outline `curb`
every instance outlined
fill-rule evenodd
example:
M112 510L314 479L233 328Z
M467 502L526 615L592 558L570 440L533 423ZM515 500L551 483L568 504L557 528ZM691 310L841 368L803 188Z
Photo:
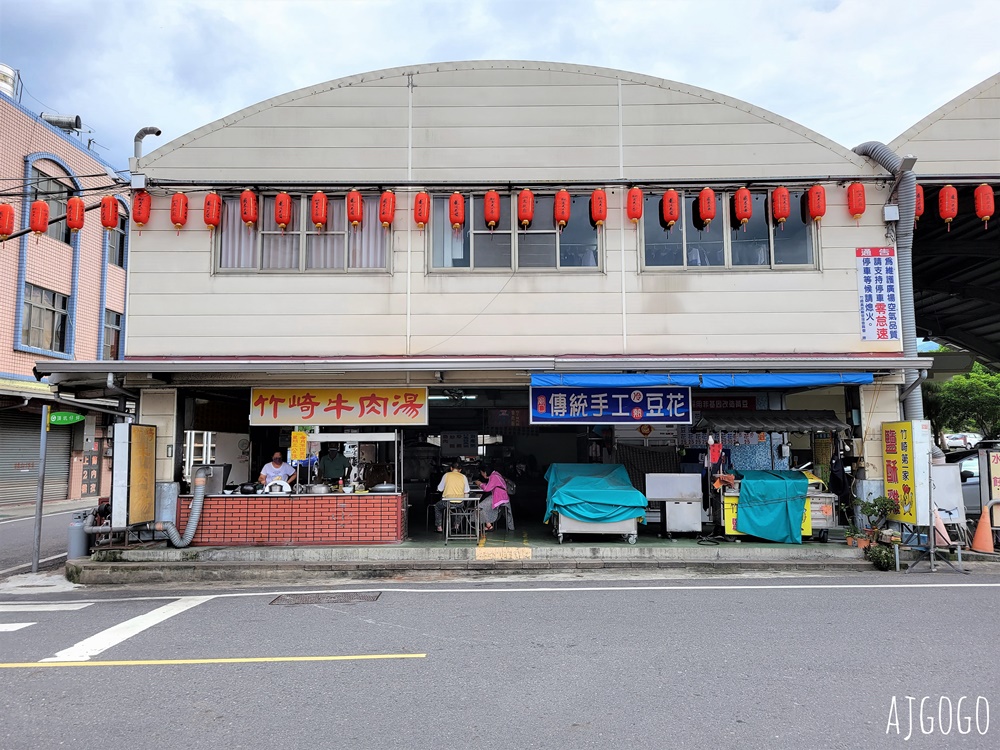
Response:
M168 565L147 563L95 562L88 560L72 560L66 562L66 576L72 582L91 585L210 581L222 582L277 581L297 582L349 577L362 578L406 577L434 571L458 575L524 574L528 576L545 572L607 570L635 571L666 570L712 573L737 573L745 571L798 572L861 572L875 570L868 561L806 561L774 562L754 560L735 560L715 561L558 559L554 560L443 561L364 561L360 562L282 563L177 562Z

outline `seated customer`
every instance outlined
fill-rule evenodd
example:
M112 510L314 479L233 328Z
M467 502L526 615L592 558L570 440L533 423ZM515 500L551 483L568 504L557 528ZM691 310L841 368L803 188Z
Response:
M482 479L475 483L486 493L480 501L478 507L480 528L490 532L498 517L500 506L510 502L506 482L500 473L495 469L491 469L487 467L480 470Z
M468 479L460 470L457 462L451 462L449 471L443 475L437 487L438 491L442 493L442 499L434 504L436 530L442 532L443 515L451 499L467 497L470 489Z

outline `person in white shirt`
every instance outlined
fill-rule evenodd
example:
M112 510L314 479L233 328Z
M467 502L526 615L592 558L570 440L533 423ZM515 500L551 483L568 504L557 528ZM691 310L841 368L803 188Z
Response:
M297 470L284 461L281 451L275 451L272 457L272 461L264 466L261 471L258 482L266 485L276 480L286 481L290 484L294 481L297 474Z

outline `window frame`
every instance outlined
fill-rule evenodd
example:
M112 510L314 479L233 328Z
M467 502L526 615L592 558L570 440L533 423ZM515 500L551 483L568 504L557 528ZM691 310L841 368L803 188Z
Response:
M128 231L128 216L120 211L118 225L113 229L108 232L108 264L123 268L125 267L125 248ZM112 243L112 238L116 239Z
M816 222L805 222L805 229L808 235L813 258L811 263L799 264L776 264L775 232L781 230L777 229L770 206L770 189L749 189L753 195L764 194L764 214L767 222L768 236L768 264L746 265L735 264L733 258L734 233L741 231L738 226L734 227L731 219L732 203L736 189L716 190L716 195L721 198L721 207L712 223L721 223L723 235L724 264L717 266L693 266L689 264L689 245L692 232L698 231L693 225L694 218L690 205L697 197L697 191L678 190L681 211L678 223L682 230L682 265L655 265L647 263L646 244L646 222L651 220L659 222L659 217L644 209L642 220L642 237L640 245L640 272L661 273L694 272L718 273L723 272L735 272L748 273L778 271L821 271L821 229ZM798 220L799 201L793 196L806 190L789 189L792 194L790 221Z
M384 245L384 265L376 267L351 267L350 262L353 232L347 221L346 193L327 193L330 209L327 227L334 225L333 210L342 211L344 229L325 229L320 233L310 221L311 194L290 193L293 201L298 203L295 219L297 228L283 234L280 230L264 229L265 215L264 208L268 200L273 200L280 191L268 191L257 193L259 211L258 220L253 229L253 251L254 265L245 267L223 267L222 262L222 248L223 234L231 229L220 225L213 243L213 264L215 273L221 275L273 275L278 276L345 275L351 274L380 275L392 273L393 228L384 229L381 224L369 222L362 225L362 232L373 226L373 231L385 232ZM344 266L324 268L307 268L308 237L318 235L342 235L344 239ZM297 234L297 267L287 268L264 268L264 236ZM363 202L377 206L380 194L362 192ZM224 215L226 201L239 201L239 193L222 194ZM235 229L246 229L240 223Z
M562 233L554 226L554 215L547 219L553 223L552 228L537 228L540 219L537 209L538 197L554 197L557 191L535 192L536 212L531 228L525 230L520 227L517 220L517 203L518 191L498 191L509 207L510 228L498 231L511 233L511 258L509 266L496 266L476 267L475 262L475 236L490 234L490 230L475 229L476 213L487 190L479 191L461 192L466 202L466 220L462 231L470 237L470 266L435 266L433 229L426 231L427 272L431 274L502 273L534 273L549 274L562 272L567 273L605 273L605 231L592 227L596 241L596 266L562 265L561 248ZM555 236L555 263L551 266L526 266L521 264L520 251L521 239L526 234ZM452 193L435 193L431 195L432 206L430 220L434 220L434 202L445 202ZM570 191L571 199L589 200L590 194ZM589 225L589 205L584 216Z
M121 355L121 332L124 315L109 308L105 308L103 326L104 324L104 334L102 354L102 360L109 361L114 361L120 359ZM117 320L113 319L109 323L108 316L116 316ZM113 336L109 336L109 332L113 332ZM113 339L113 346L111 342Z
M21 346L44 352L51 352L64 355L69 353L67 345L69 322L69 306L70 296L25 281L22 308L20 342ZM47 312L52 314L51 325L52 323L51 339L62 348L45 347L44 340L46 328L44 319ZM45 302L45 293L53 295L53 303L50 305ZM40 301L32 300L32 293L36 289L40 294ZM42 325L33 325L37 315L42 317ZM56 330L61 330L61 339L57 342ZM39 331L38 340L33 340L35 330ZM56 327L61 318L61 329Z
M63 183L61 179L68 179L68 176L59 177L48 174L39 169L37 165L32 163L29 193L29 204L37 200L42 200L48 204L50 221L54 216L66 215L69 198L76 194L74 187ZM45 234L55 240L68 245L72 244L72 233L65 218L48 226ZM60 187L59 195L55 196L55 185Z

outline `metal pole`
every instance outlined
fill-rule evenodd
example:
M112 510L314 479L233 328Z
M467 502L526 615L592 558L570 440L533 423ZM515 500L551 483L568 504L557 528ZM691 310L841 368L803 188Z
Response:
M49 407L46 403L42 408L42 413L39 449L39 460L34 529L34 536L31 572L37 574L39 565L41 541L42 516L44 488L48 422L49 418Z

